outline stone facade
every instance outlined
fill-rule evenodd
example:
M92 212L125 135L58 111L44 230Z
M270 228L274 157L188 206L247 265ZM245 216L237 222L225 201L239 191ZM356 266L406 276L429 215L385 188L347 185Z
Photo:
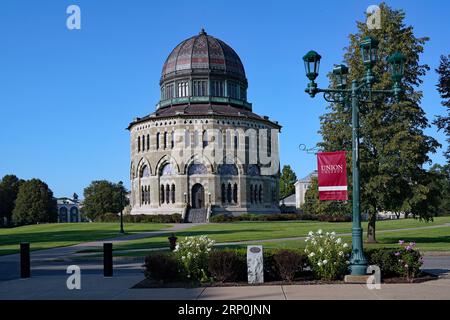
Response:
M226 213L238 215L244 213L279 213L278 200L279 159L278 150L278 134L281 128L277 123L253 113L251 105L246 100L247 82L243 67L234 65L241 61L233 51L231 58L227 56L233 50L223 43L202 31L198 36L186 40L176 47L165 63L161 80L161 98L156 111L142 118L137 118L129 125L131 161L130 169L131 189L130 201L132 214L168 214L181 213L186 219L191 211L204 210L206 222L212 214ZM210 48L220 44L224 57L211 58L211 51L206 58L199 57L202 51L184 51L193 54L197 54L196 58L184 56L183 61L192 61L190 65L180 70L170 61L180 61L180 51L187 46L197 47L206 43ZM233 63L234 68L216 69L211 67L211 61L229 63ZM192 65L200 59L210 59L210 64ZM224 92L211 88L218 83L224 88ZM238 97L234 91L236 83L240 85ZM204 87L200 91L199 83ZM166 90L174 90L170 94Z

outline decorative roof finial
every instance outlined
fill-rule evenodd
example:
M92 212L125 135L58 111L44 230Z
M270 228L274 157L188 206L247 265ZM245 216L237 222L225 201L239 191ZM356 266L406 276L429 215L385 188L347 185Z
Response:
M205 28L201 28L201 30L199 34L200 35L206 35L207 34L204 29Z

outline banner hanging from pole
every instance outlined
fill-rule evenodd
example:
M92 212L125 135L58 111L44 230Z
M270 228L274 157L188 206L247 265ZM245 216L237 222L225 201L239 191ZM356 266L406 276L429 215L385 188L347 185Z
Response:
M345 151L344 151L338 151L334 152L321 152L317 154L318 168L318 182L319 200L348 200L347 183L346 153Z

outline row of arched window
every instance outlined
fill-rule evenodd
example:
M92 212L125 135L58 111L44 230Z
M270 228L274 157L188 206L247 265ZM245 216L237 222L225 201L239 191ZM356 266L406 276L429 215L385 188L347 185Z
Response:
M175 203L175 184L172 184L171 186L168 184L164 185L166 186L162 185L160 187L160 202L161 204L165 203L169 204L170 203Z
M252 185L254 184L250 185L250 201L252 204L257 203L262 203L263 194L262 193L262 186L261 184L257 185Z
M191 131L185 129L184 142L184 148L201 147L205 148L209 143L207 130L203 130L201 133L196 129L191 136ZM223 149L224 146L233 147L236 151L239 147L239 135L237 130L233 133L229 130L222 132L220 129L218 136L218 147ZM166 131L162 133L156 133L156 149L173 149L175 144L175 135L174 131L168 132ZM138 136L137 141L137 151L142 152L150 150L150 134ZM246 149L255 148L256 149L259 144L259 134L256 137L256 145L250 145L249 137L245 137ZM268 156L271 156L272 150L271 151L272 139L270 132L270 130L266 140Z
M142 186L141 189L141 205L144 204L150 204L150 186Z
M196 79L191 81L187 80L181 80L176 82L172 82L167 84L161 88L161 99L164 100L175 98L181 98L191 96L208 96L208 95L216 97L228 97L245 101L247 98L245 87L235 82L228 80L226 81L220 80Z
M222 182L221 189L221 199L223 204L227 203L228 204L237 204L238 200L238 186L236 182L232 187L231 183L226 184Z

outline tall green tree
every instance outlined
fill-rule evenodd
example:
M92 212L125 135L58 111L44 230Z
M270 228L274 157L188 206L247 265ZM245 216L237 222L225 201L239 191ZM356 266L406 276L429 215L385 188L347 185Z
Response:
M57 209L56 200L53 196L53 193L46 183L38 179L32 179L22 183L19 188L19 190L15 204L12 217L14 223L19 225L41 223L57 222Z
M296 174L295 173L290 166L291 165L284 165L282 171L279 182L280 183L279 194L280 199L284 198L295 193L295 183L297 180Z
M447 141L448 145L447 149L444 153L447 159L448 163L450 163L450 54L447 56L441 55L439 67L436 70L439 76L439 80L437 85L438 91L442 99L442 104L446 109L446 115L437 116L434 122L437 126L439 130L443 130L447 137Z
M89 186L84 189L83 213L89 218L93 220L106 213L118 213L128 204L128 200L126 196L127 192L126 188L124 187L122 183L115 183L104 180L97 181L93 181Z
M4 224L7 225L11 224L12 214L20 185L23 181L18 178L14 175L5 175L0 182L0 225Z
M311 179L311 184L307 190L305 194L305 201L301 208L304 213L316 215L325 215L334 216L338 215L343 216L347 216L351 215L351 203L348 201L319 201L318 183L318 179L315 177Z
M381 29L369 30L365 22L357 22L357 32L349 36L350 42L345 51L344 59L350 70L349 81L361 79L365 70L361 57L359 44L363 38L370 35L379 40L379 57L386 57L399 50L406 56L405 73L402 83L404 91L400 97L400 102L396 103L392 97L373 95L371 103L360 103L360 150L361 204L362 212L368 214L369 220L367 235L369 242L376 242L375 230L377 212L386 211L409 213L427 221L432 216L426 209L426 200L429 193L427 172L422 165L430 163L429 152L435 152L439 145L437 141L423 132L430 125L420 105L423 93L417 89L429 67L418 60L424 49L424 45L428 40L427 36L419 38L414 35L412 26L404 25L405 15L402 10L395 10L383 3L380 7L381 11ZM323 141L319 145L324 151L351 150L351 112L348 107L340 104L331 104L326 114L321 117L321 132ZM373 69L377 82L373 85L373 89L391 89L393 85L385 59L379 59ZM351 153L347 152L348 164L351 159Z
M433 211L436 215L446 215L450 214L450 164L443 165L435 164L429 169L431 177L429 185L430 191L430 195L431 199L427 200L432 203Z

